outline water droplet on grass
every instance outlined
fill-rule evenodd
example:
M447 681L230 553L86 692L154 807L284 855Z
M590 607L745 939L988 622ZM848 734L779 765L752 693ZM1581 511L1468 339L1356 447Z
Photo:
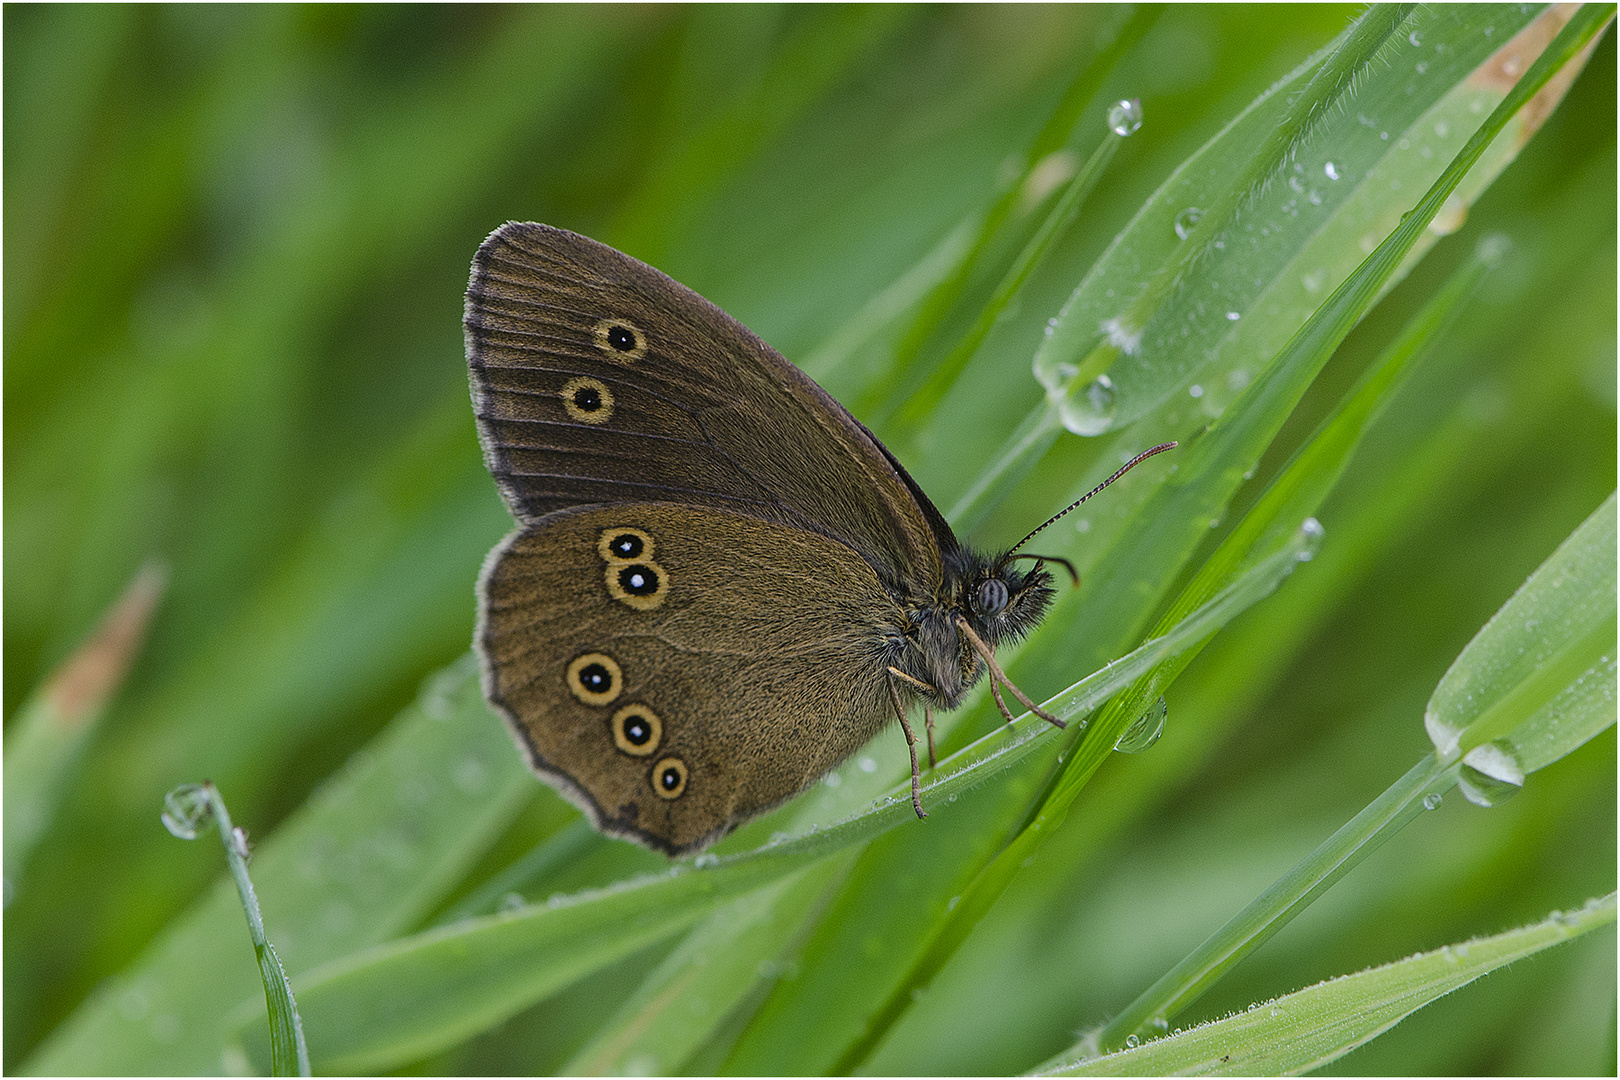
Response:
M1142 107L1138 99L1119 100L1109 108L1107 115L1108 127L1113 133L1122 137L1128 137L1141 128L1143 117Z
M1114 750L1124 753L1139 753L1152 747L1162 735L1168 712L1166 699L1162 696L1132 723L1115 744Z
M1500 805L1523 789L1524 773L1512 753L1512 748L1504 742L1498 741L1476 747L1464 756L1458 779L1459 788L1467 799L1476 805L1488 808Z

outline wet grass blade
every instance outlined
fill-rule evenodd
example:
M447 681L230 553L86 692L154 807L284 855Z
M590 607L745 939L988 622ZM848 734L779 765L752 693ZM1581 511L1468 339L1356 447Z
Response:
M247 867L249 851L246 833L233 825L222 797L212 783L178 787L165 796L165 809L161 816L164 826L179 839L192 840L211 822L216 825L244 914L262 978L269 1029L272 1076L311 1076L308 1052L290 980L266 935L262 914Z
M1084 1062L1054 1061L1042 1067L1036 1075L1065 1076L1217 1075L1297 1075L1326 1064L1374 1038L1424 1006L1490 972L1616 922L1616 898L1613 892L1571 912L1554 912L1544 921L1492 936L1454 944L1362 972L1344 976L1277 998L1235 1015Z

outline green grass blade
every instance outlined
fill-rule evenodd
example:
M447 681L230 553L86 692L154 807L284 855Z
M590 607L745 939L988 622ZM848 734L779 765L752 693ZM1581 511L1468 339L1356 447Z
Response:
M133 579L93 633L21 707L6 736L4 763L4 903L8 907L21 884L25 863L53 819L84 746L113 695L118 691L137 655L167 583L167 567L149 562Z
M1109 125L1100 142L1066 186L1062 194L1001 279L967 331L930 373L926 381L909 397L894 418L894 424L911 428L933 413L952 384L973 357L997 323L1014 310L1025 284L1046 258L1054 244L1060 242L1074 224L1082 206L1096 186L1123 139L1134 133L1135 128L1119 132Z
M1035 356L1035 372L1048 394L953 508L953 520L969 526L980 520L1068 427L1090 436L1152 416L1151 440L1184 437L1221 413L1332 291L1411 207L1409 192L1423 189L1507 88L1490 62L1498 42L1533 19L1529 9L1417 8L1392 38L1379 39L1383 24L1363 23L1366 39L1387 41L1367 76L1346 85L1323 67L1332 57L1338 73L1360 70L1369 58L1352 50L1348 38L1308 61L1249 107L1176 169L1143 206L1076 287ZM1496 144L1461 186L1449 227L1510 160L1540 121L1517 118L1512 136ZM1254 147L1285 148L1314 125L1286 180L1254 186L1277 167ZM1341 107L1314 111L1302 94L1312 80ZM1235 207L1242 227L1217 236L1218 206ZM1175 270L1201 249L1208 256L1191 276ZM1158 304L1128 317L1123 310L1135 287L1144 290L1134 305ZM1181 219L1188 207L1209 209L1190 230ZM1415 249L1426 250L1437 236L1421 233ZM1235 177L1233 183L1212 188L1211 177ZM1101 327L1119 341L1096 344ZM1170 396L1182 389L1198 396L1178 401Z
M258 848L254 872L266 898L265 923L291 973L302 982L308 969L404 932L434 906L534 789L534 780L515 755L505 728L488 713L471 658L439 677L389 731ZM254 997L260 971L251 957L238 955L240 909L233 889L222 881L160 936L130 968L95 993L23 1064L22 1072L53 1074L202 1073L226 1071L224 1054L237 1005Z
M1438 798L1455 785L1466 764L1440 759L1438 752L1423 759L1378 798L1091 1037L1086 1046L1113 1051L1129 1039L1162 1030L1168 1021L1221 975L1277 932L1285 923L1408 822L1438 804ZM1473 781L1482 788L1490 778L1500 782L1494 796L1499 801L1524 781L1525 765L1519 761L1521 747L1535 747L1532 759L1538 769L1563 757L1614 723L1614 500L1612 495L1542 567L1555 566L1531 592L1565 578L1577 589L1606 590L1610 608L1607 624L1571 627L1559 620L1519 632L1583 647L1593 656L1590 669L1574 671L1556 667L1562 685L1526 674L1521 684L1493 686L1493 697L1483 702L1487 713L1498 703L1512 702L1515 708L1503 744L1511 775L1498 774ZM1523 684L1535 685L1537 697L1514 693ZM1542 656L1559 654L1560 649L1541 649ZM1471 801L1481 801L1477 794L1468 791Z
M1317 512L1336 486L1370 426L1410 374L1413 362L1429 351L1474 294L1488 269L1500 262L1507 241L1499 236L1485 237L1474 254L1405 326L1400 334L1369 367L1351 391L1288 462L1232 532L1208 558L1160 619L1160 627L1172 624L1232 576L1252 553L1274 547L1283 528ZM1196 648L1180 655L1110 702L1098 724L1112 731L1141 715L1198 653Z
M1250 1010L1131 1048L1082 1062L1055 1061L1043 1066L1038 1075L1085 1076L1198 1075L1298 1075L1335 1059L1378 1036L1420 1008L1490 972L1615 922L1616 898L1612 892L1572 912L1555 912L1543 921L1492 936L1450 945L1362 972L1333 979L1259 1005Z
M271 1074L278 1076L310 1076L309 1057L291 984L274 950L266 938L262 914L247 867L248 847L246 832L233 826L223 799L215 786L206 782L200 785L185 785L167 794L161 821L172 834L181 839L194 839L210 819L215 823L247 923L262 978L271 1047Z
M993 242L1013 225L1013 213L1020 199L1030 190L1031 179L1040 163L1071 140L1084 111L1123 55L1149 31L1160 14L1157 5L1136 5L1097 53L1078 66L1064 92L1043 125L1020 156L1017 175L1003 189L976 224L970 243L959 255L949 273L934 284L918 306L907 329L896 345L886 372L852 402L862 415L896 407L904 396L900 389L931 338L936 334L976 273L982 272Z
M1613 495L1523 584L1469 644L1438 685L1425 711L1424 724L1437 750L1448 762L1495 738L1523 717L1513 710L1499 711L1518 689L1563 659L1583 668L1594 643L1601 650L1605 626L1615 622L1616 532Z
M788 972L792 950L806 922L826 900L829 889L848 870L848 856L828 860L730 902L690 933L560 1072L564 1075L668 1075L690 1071L685 1065L743 1001Z

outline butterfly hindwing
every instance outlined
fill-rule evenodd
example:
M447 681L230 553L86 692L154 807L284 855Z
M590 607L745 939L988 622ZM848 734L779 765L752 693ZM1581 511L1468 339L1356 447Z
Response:
M802 789L869 739L890 717L877 624L902 617L870 566L849 547L816 533L705 506L638 503L560 511L516 532L492 554L481 583L480 650L485 659L486 694L506 716L536 769L562 786L603 828L677 854L700 846Z

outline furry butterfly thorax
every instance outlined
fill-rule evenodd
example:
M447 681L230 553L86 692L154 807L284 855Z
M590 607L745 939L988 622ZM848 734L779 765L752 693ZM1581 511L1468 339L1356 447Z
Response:
M911 758L913 803L921 817L918 738L906 714L922 704L927 753L933 759L932 709L952 709L985 674L1005 716L1001 688L1036 708L1000 671L993 650L1038 625L1055 593L1042 557L1010 551L987 557L960 545L943 516L884 445L816 384L725 312L649 266L585 236L534 223L508 223L483 242L473 263L464 321L474 411L485 460L518 527L487 558L479 583L478 650L486 698L511 728L531 767L584 810L598 828L675 855L698 849L812 784L893 720L903 728Z

